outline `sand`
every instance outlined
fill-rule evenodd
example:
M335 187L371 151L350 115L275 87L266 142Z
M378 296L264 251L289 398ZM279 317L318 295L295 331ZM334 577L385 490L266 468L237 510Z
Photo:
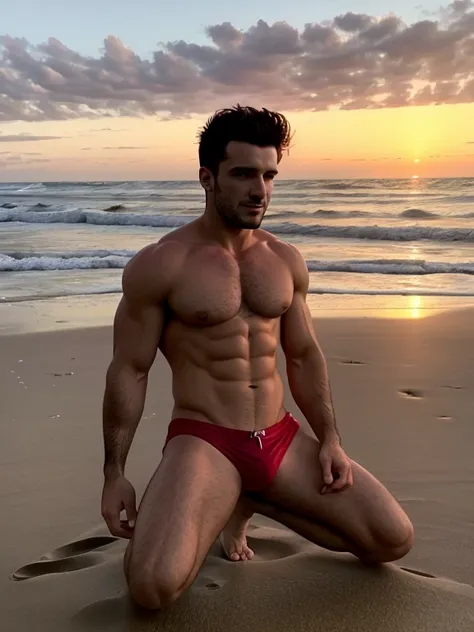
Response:
M331 553L307 542L276 523L256 515L248 538L257 555L251 562L235 564L225 559L216 543L192 588L165 613L140 613L129 600L122 572L122 556L127 542L111 537L100 515L102 453L101 408L105 372L111 353L111 329L107 327L0 336L0 395L3 409L0 427L0 498L3 516L0 563L0 629L10 632L118 631L277 631L450 632L474 630L474 553L471 545L474 520L474 426L472 419L474 356L473 311L460 311L419 319L318 319L316 327L329 364L338 423L347 453L374 473L393 492L415 524L416 546L403 560L374 569L365 568L349 555ZM130 453L127 474L140 496L158 463L172 404L169 369L159 356L153 369L145 412ZM301 417L287 388L288 409Z

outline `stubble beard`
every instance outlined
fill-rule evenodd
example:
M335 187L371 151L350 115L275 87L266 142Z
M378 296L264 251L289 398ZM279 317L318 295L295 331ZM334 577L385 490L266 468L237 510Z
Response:
M253 230L259 228L263 220L263 214L258 218L250 218L247 220L239 215L237 208L233 205L229 199L223 196L217 189L214 194L214 205L219 216L226 226L234 229Z

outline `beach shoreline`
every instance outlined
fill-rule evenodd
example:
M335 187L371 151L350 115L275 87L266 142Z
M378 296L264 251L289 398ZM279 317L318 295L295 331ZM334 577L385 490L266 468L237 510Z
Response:
M115 312L121 297L121 293L62 296L11 302L0 298L0 336L33 333L73 330L85 328L107 327L112 324ZM319 319L395 319L412 320L423 319L434 315L474 308L474 298L464 297L425 297L414 294L394 296L307 294L307 303L313 318Z

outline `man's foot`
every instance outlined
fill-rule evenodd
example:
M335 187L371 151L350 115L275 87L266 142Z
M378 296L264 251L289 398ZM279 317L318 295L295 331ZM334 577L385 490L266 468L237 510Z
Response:
M221 533L220 540L226 556L232 561L244 561L251 560L255 554L249 547L247 543L246 534L247 528L253 513L241 498L236 506L233 513L224 529Z

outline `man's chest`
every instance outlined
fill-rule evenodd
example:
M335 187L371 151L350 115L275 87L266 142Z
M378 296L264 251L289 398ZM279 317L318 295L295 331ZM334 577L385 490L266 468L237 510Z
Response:
M238 261L230 257L222 257L198 256L190 260L169 298L169 306L181 321L191 323L213 325L230 320L240 313L244 315L252 314L266 318L278 318L289 308L293 297L293 279L288 266L280 259L274 255L263 257L246 257Z

